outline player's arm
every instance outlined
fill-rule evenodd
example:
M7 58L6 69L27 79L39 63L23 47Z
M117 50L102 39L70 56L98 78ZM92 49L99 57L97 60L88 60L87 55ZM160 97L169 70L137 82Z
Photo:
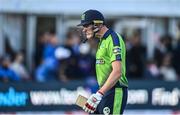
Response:
M112 38L115 40L110 41L108 48L108 52L110 57L111 57L110 59L112 67L112 70L103 86L100 88L99 92L103 92L101 93L104 94L109 90L117 83L120 78L122 73L121 74L122 70L121 72L122 68L121 63L122 56L121 58L122 53L121 55L122 52L120 51L122 51L120 46L120 42L119 38Z
M119 79L121 75L121 62L116 60L117 61L113 61L112 64L112 69L113 67L112 71L109 76L105 83L100 90L96 92L97 93L91 95L87 101L83 108L86 112L91 113L93 113L95 110L97 106L100 102L105 92L106 92L112 88L117 82Z
M119 61L113 61L112 64L112 71L109 76L104 85L100 88L99 92L103 93L104 94L109 90L117 83L121 76L121 62Z

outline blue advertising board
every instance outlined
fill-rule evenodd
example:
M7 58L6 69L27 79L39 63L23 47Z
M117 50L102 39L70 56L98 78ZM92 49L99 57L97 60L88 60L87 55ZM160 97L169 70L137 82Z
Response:
M58 82L54 82L40 83L33 82L3 83L0 84L0 112L5 112L28 111L64 111L79 110L81 109L74 104L78 95L80 94L89 97L92 91L92 87L87 85L87 83L80 81L72 81L67 83ZM149 109L158 110L162 109L167 110L180 110L180 86L179 82L175 82L153 81L130 81L129 83L128 100L128 104L126 109Z

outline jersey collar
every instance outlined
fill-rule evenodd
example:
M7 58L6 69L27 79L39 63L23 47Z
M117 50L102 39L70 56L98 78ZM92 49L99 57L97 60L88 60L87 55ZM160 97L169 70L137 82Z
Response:
M112 32L111 28L110 30L109 28L105 33L102 38L105 38L106 39Z

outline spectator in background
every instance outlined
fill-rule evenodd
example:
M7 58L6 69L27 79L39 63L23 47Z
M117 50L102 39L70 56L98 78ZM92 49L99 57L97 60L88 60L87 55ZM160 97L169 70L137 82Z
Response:
M95 68L94 70L95 64L94 66L95 62L95 57L93 57L90 53L90 47L89 43L85 43L87 44L81 44L79 49L80 51L80 55L78 61L78 66L80 70L84 77L85 78L86 78L90 77L95 76L95 70L94 72Z
M59 61L61 66L59 67L58 72L58 77L60 81L67 82L68 80L66 75L65 74L65 69L67 65L69 57L71 56L71 51L68 49L61 46L57 48L55 52L55 56Z
M16 52L15 58L13 62L10 67L14 72L16 72L19 77L23 80L30 80L30 77L24 65L23 66L24 56L22 52L18 52L17 54Z
M70 31L67 33L67 37L65 43L65 48L68 48L71 52L72 56L78 56L80 54L79 50L80 40L81 42L80 37L77 33Z
M131 47L129 47L129 50L127 52L127 71L129 78L136 79L142 78L144 72L145 66L144 68L146 57L146 48L141 42L140 32L136 31L133 34L132 38L130 39Z
M83 74L80 69L78 65L78 61L80 57L79 44L80 46L80 36L76 33L70 31L70 32L67 33L67 37L65 42L65 46L64 47L68 49L69 51L70 49L71 55L70 57L65 59L62 61L61 76L65 76L63 77L66 78L66 81L71 80L76 80L81 79L83 78Z
M169 35L164 35L160 38L160 42L156 47L154 53L154 61L155 59L159 68L160 66L161 64L162 66L162 61L164 56L168 53L173 51L172 42L172 37Z
M48 37L50 37L44 47L43 55L43 59L41 65L40 63L40 67L39 65L36 72L36 80L40 82L43 82L51 80L57 80L57 76L58 76L57 72L59 67L59 62L56 58L55 55L55 51L59 45L58 44L58 40L55 34L52 34Z
M4 55L6 56L3 56L1 60L0 73L0 79L5 82L10 81L20 81L21 79L19 75L18 77L18 74L10 68L11 62L10 56L8 55Z
M69 57L71 58L66 59L66 61L64 65L66 64L65 68L64 69L64 73L68 80L78 80L83 79L83 72L82 74L78 66L78 61L77 61L73 58Z
M36 76L35 74L36 80L36 81L40 82L44 82L48 81L57 80L57 75L58 77L57 71L59 70L56 70L60 67L58 67L58 63L55 61L51 59L47 59L49 60L45 60L42 62L43 63L39 65L36 71Z
M164 58L163 56L162 65L160 67L160 73L162 74L163 78L163 80L168 81L176 81L177 80L177 76L175 70L172 66L171 59L172 61L172 56L169 52L168 54L165 54Z
M179 77L178 79L180 79L180 38L179 38L177 43L177 47L176 45L175 49L173 53L173 55L172 62L173 60L173 65Z
M48 38L47 42L44 47L43 52L43 59L54 58L55 58L55 51L58 46L59 46L58 41L58 39L56 35L52 33L49 35L49 40Z
M38 37L36 45L35 59L36 63L35 61L36 65L37 66L41 63L43 56L43 52L45 47L48 42L50 37L50 33L49 32L45 32L43 33Z
M144 78L149 79L161 79L160 71L158 67L157 66L156 62L153 60L148 60L146 66L144 73Z

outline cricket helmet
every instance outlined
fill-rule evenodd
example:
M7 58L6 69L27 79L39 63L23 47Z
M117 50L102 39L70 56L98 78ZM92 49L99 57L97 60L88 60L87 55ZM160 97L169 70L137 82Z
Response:
M82 26L90 24L104 24L105 19L104 21L104 16L103 16L101 12L100 14L100 12L96 10L90 10L92 9L85 11L81 16L81 23L76 26Z

